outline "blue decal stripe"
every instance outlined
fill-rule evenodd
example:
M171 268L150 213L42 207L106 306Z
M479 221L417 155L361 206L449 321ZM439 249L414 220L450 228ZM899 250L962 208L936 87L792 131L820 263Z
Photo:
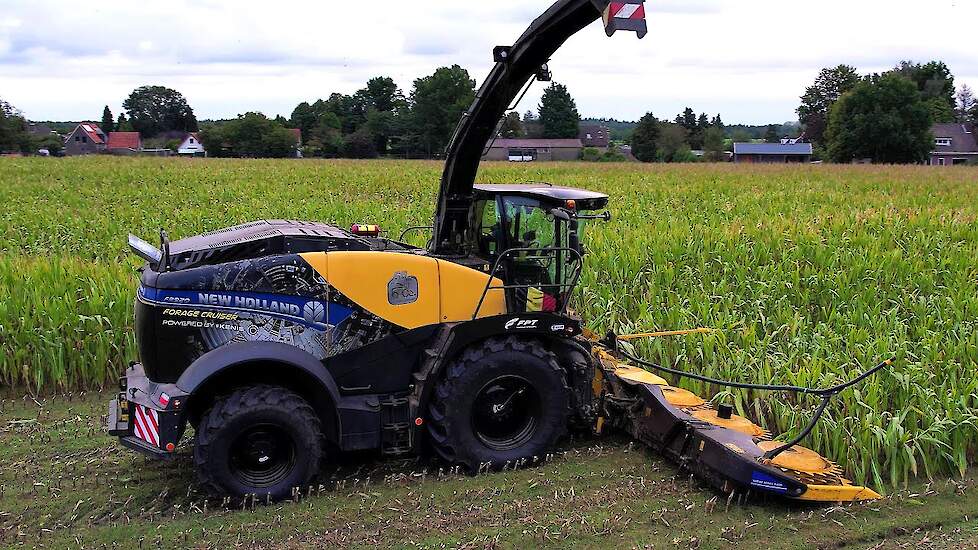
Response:
M321 330L327 329L329 325L335 326L348 318L352 313L351 309L341 305L332 303L325 304L321 301L297 296L249 292L167 290L140 286L136 296L142 301L160 306L227 310L261 314L289 320Z

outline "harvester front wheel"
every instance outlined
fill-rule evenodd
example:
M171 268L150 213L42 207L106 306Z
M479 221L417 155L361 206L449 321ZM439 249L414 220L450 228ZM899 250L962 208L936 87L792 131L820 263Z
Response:
M290 497L294 487L304 488L319 470L322 448L319 418L304 399L287 389L275 386L258 385L237 390L216 402L202 417L196 432L194 460L200 482L209 493L224 496L254 495L260 499L278 500Z
M564 370L557 364L555 356L536 341L509 337L491 339L466 351L447 366L445 375L436 387L429 413L428 429L434 448L440 457L449 462L460 464L473 473L483 470L495 470L527 464L542 460L566 431L570 412L570 391Z

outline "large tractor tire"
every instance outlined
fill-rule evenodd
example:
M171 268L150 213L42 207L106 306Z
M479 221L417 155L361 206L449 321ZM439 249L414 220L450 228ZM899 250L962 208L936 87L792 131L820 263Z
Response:
M249 495L276 500L290 497L294 487L306 487L318 472L322 454L322 442L320 420L308 403L295 393L277 386L258 385L238 390L216 401L202 417L196 432L194 460L199 479L204 488L215 495L239 497Z
M532 464L543 459L566 432L570 413L571 394L564 371L557 363L554 355L536 341L509 337L491 339L464 352L449 364L443 377L438 384L429 409L428 428L433 447L439 456L450 463L461 464L471 473Z

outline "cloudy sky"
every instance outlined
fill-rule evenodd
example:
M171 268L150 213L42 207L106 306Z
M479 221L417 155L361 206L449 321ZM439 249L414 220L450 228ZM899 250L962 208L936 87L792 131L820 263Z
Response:
M199 118L221 118L252 110L288 116L297 102L357 91L370 76L390 75L408 92L414 79L444 65L459 63L480 81L490 68L492 45L511 43L553 0L357 0L190 0L144 1L0 0L0 96L36 120L99 119L105 103L117 114L124 98L137 86L156 83L178 89L187 97ZM641 41L626 32L607 39L598 23L574 36L550 63L556 80L568 85L583 115L634 119L649 111L670 119L686 105L712 114L721 113L725 122L762 123L792 120L799 96L821 68L847 62L865 72L884 70L902 59L947 61L958 80L978 89L978 42L975 38L978 4L975 0L824 0L807 2L764 0L649 0L649 35ZM521 103L521 111L537 107L540 86Z

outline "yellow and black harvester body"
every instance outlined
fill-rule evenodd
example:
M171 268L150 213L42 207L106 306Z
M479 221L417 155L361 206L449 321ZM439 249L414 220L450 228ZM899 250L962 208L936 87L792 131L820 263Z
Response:
M332 452L374 450L389 456L429 454L473 472L535 464L544 458L568 431L599 432L618 427L720 489L818 501L848 501L879 497L872 490L850 484L836 465L798 444L812 426L788 443L778 443L762 427L675 386L644 368L670 371L629 355L614 335L601 339L591 336L568 307L583 267L583 234L586 223L609 219L605 194L545 184L475 185L475 177L483 152L510 104L535 79L549 79L549 57L573 34L601 17L609 36L619 29L646 34L643 1L559 0L511 46L494 48L496 63L450 141L433 226L429 245L422 248L383 235L375 225L355 225L349 229L316 222L261 220L171 242L162 231L159 248L130 236L130 247L147 262L142 268L134 319L140 360L129 367L109 408L109 430L125 446L156 458L174 457L188 426L194 428L193 457L202 486L217 494L283 498L310 482ZM828 389L760 387L814 394L823 398L812 425L844 385Z

